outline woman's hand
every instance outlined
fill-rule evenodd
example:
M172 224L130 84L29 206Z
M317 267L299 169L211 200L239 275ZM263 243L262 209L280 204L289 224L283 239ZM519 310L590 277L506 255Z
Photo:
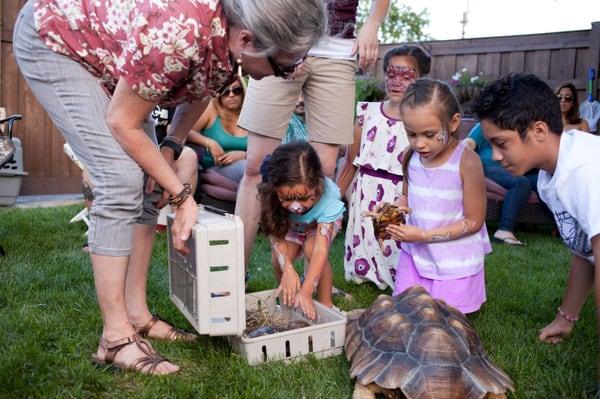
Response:
M312 292L307 292L308 290L303 287L303 288L299 290L295 298L294 302L296 307L300 307L302 311L309 319L314 320L316 317L316 311L314 303L312 297Z
M191 252L186 244L191 234L191 229L196 222L198 217L198 208L196 203L194 200L192 195L189 195L180 205L175 208L175 219L172 226L172 236L173 244L176 250L186 255Z
M220 157L218 159L216 162L218 164L224 166L232 164L238 161L246 158L246 152L244 151L231 151L224 154Z
M208 139L207 145L206 147L213 158L216 165L219 165L219 158L224 155L224 151L220 144L216 141L212 139Z
M173 171L175 171L175 164L174 153L172 149L168 147L162 147L159 151L163 157L167 162ZM155 205L158 209L161 209L168 204L169 193L165 190L163 190L162 197ZM152 193L156 184L154 179L152 177L148 176L147 182L145 188L145 193L148 194Z
M355 41L353 53L358 52L358 59L360 68L363 69L368 67L377 61L379 44L378 41L378 35L379 25L370 19L367 19L360 30Z
M391 238L401 242L421 242L425 241L425 231L422 229L414 226L408 225L395 225L391 224L386 227L386 231L391 237Z
M284 305L289 306L293 306L296 295L301 287L300 279L292 264L288 264L284 269L279 288L276 292L277 297L281 294L281 297Z

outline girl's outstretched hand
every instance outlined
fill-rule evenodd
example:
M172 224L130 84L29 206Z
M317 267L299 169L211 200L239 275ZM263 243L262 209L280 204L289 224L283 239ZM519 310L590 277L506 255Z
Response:
M300 307L302 311L310 320L314 320L316 317L316 311L314 303L312 299L312 293L307 293L305 289L300 289L297 294L295 298L295 306Z
M394 224L386 226L386 232L394 239L401 242L421 242L425 240L424 230L420 228L414 226L408 225L392 225Z
M284 305L293 307L296 295L301 288L301 284L300 279L297 273L292 266L290 265L285 267L281 280L280 285L276 293L278 297L280 294Z

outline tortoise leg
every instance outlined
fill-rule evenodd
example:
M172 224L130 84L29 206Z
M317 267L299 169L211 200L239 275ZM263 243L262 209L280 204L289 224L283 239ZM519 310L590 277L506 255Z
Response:
M376 392L370 389L371 385L375 384L371 384L368 386L361 384L357 381L355 384L355 387L353 392L352 399L376 399Z

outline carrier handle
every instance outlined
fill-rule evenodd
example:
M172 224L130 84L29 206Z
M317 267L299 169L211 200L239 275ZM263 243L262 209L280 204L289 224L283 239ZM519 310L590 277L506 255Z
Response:
M220 214L218 215L225 216L230 214L224 210L211 205L203 205L204 209L213 213Z

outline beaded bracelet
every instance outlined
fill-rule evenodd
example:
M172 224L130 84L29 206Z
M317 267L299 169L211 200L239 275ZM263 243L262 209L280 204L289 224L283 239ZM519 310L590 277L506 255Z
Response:
M171 196L168 201L170 205L175 206L177 206L184 202L191 193L191 185L188 183L183 183L184 187L180 193L179 193L175 196Z
M565 313L563 311L559 306L557 310L559 315L564 319L570 323L573 324L579 319L579 316L572 316Z

